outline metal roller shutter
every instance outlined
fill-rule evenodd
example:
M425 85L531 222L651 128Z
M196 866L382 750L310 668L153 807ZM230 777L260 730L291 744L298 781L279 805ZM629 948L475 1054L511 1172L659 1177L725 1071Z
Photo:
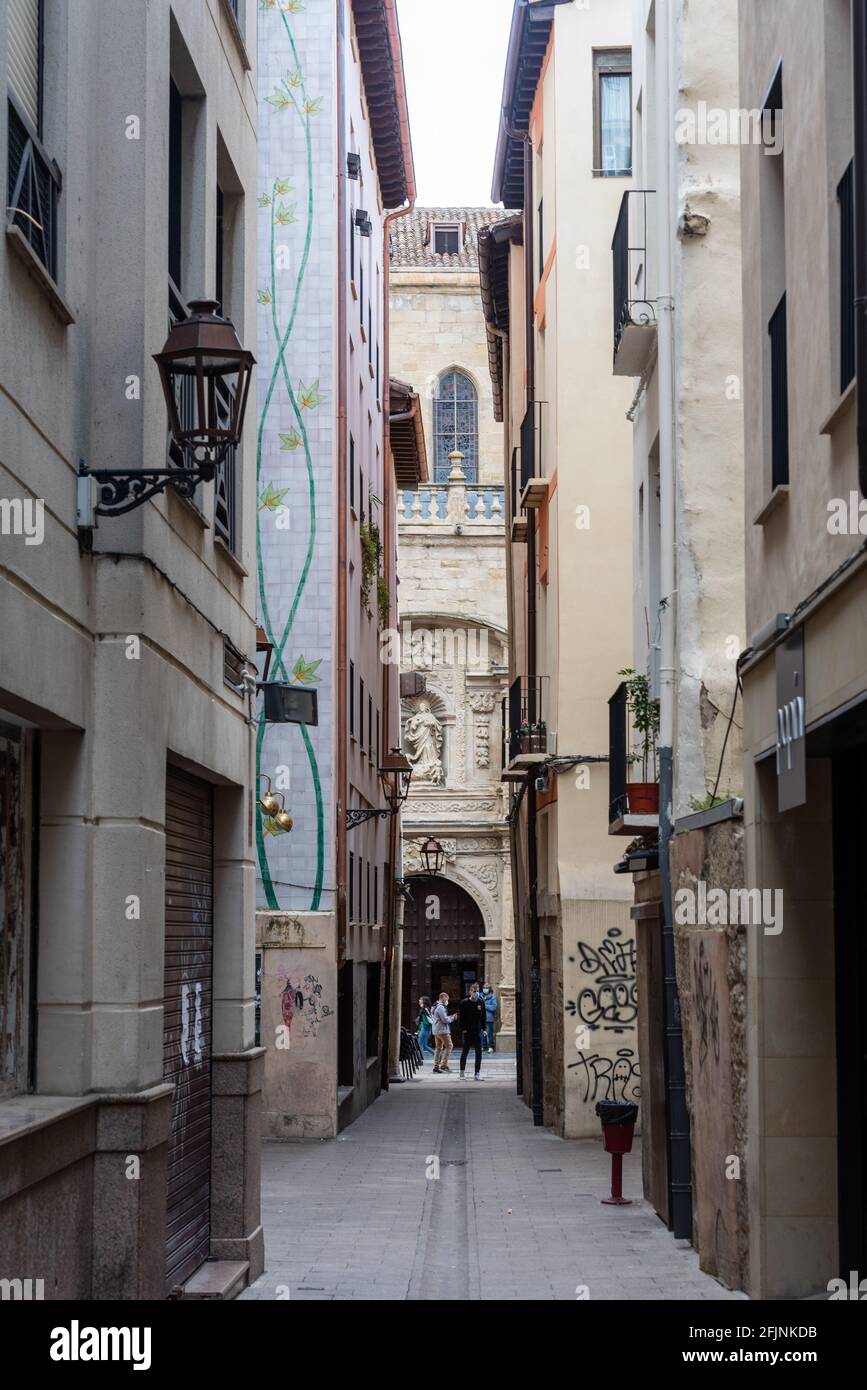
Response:
M166 798L164 1078L175 1086L168 1164L167 1218L167 1294L182 1283L208 1258L210 1235L211 1099L213 910L213 807L211 786L170 766L167 771Z
M36 133L40 135L40 82L41 0L8 0L8 76L9 84L23 111L30 121Z

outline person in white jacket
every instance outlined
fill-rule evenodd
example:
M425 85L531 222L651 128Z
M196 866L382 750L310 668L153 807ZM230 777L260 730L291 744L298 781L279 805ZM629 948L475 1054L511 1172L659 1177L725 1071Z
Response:
M457 1016L456 1014L448 1015L449 995L444 992L439 995L437 1003L433 1010L433 1035L435 1050L433 1073L451 1072L447 1062L453 1046L451 1037L450 1026Z

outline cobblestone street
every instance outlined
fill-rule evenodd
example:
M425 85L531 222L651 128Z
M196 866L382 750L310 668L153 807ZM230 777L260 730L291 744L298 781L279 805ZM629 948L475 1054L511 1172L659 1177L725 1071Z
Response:
M336 1140L265 1145L263 1160L263 1217L266 1245L266 1273L241 1297L257 1299L366 1300L574 1300L583 1284L590 1299L716 1300L738 1298L699 1270L695 1251L675 1242L640 1194L639 1150L624 1160L624 1193L635 1202L620 1209L599 1204L608 1191L610 1160L596 1141L564 1141L533 1125L529 1111L516 1096L514 1058L483 1059L483 1083L454 1076L433 1076L427 1061L416 1081L394 1086ZM432 1157L439 1158L440 1180L427 1179Z

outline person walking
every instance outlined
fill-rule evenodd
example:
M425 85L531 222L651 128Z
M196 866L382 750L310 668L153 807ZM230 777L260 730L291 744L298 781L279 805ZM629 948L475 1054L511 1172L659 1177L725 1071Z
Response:
M431 1013L431 1001L426 995L418 999L419 1011L417 1022L417 1032L420 1051L424 1053L426 1051L434 1054L435 1050L430 1041L433 1024Z
M485 1034L485 1051L495 1052L495 1036L494 1032L496 1016L498 1009L498 1001L495 993L489 984L485 983L482 989L482 996L485 1006L486 1015Z
M485 1005L477 984L473 984L467 997L461 1001L459 1008L459 1022L462 1030L463 1044L460 1062L460 1077L464 1080L467 1058L470 1047L474 1048L475 1056L474 1080L480 1080L482 1037L484 1033L486 1016Z
M448 1015L449 996L446 992L442 992L433 1011L433 1034L435 1050L433 1073L446 1073L450 1072L448 1061L453 1046L451 1036L450 1025L459 1016L456 1014Z

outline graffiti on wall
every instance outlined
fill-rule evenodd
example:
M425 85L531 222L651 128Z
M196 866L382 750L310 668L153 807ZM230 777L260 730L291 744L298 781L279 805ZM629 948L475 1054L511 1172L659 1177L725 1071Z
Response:
M322 1022L333 1015L334 1010L322 1001L322 985L313 974L303 975L287 975L280 997L283 1023L287 1029L287 1040L291 1035L292 1022L299 1018L303 1037L316 1037Z
M579 1068L579 1074L584 1082L584 1093L582 1099L584 1103L593 1103L599 1100L626 1102L638 1102L640 1098L640 1077L638 1053L630 1047L618 1048L616 1056L606 1056L600 1053L579 1052L578 1061L569 1064L568 1069Z
M705 950L705 943L700 941L698 951L698 957L693 963L693 1003L699 1028L699 1049L698 1053L699 1069L703 1071L708 1055L712 1052L716 1065L720 1060L719 1002L714 978Z
M568 957L571 963L579 962L579 991L576 998L567 1002L565 1011L591 1029L605 1029L617 1033L627 1032L635 1023L638 1010L635 939L625 937L620 928L611 927L599 948L578 941L575 956Z

